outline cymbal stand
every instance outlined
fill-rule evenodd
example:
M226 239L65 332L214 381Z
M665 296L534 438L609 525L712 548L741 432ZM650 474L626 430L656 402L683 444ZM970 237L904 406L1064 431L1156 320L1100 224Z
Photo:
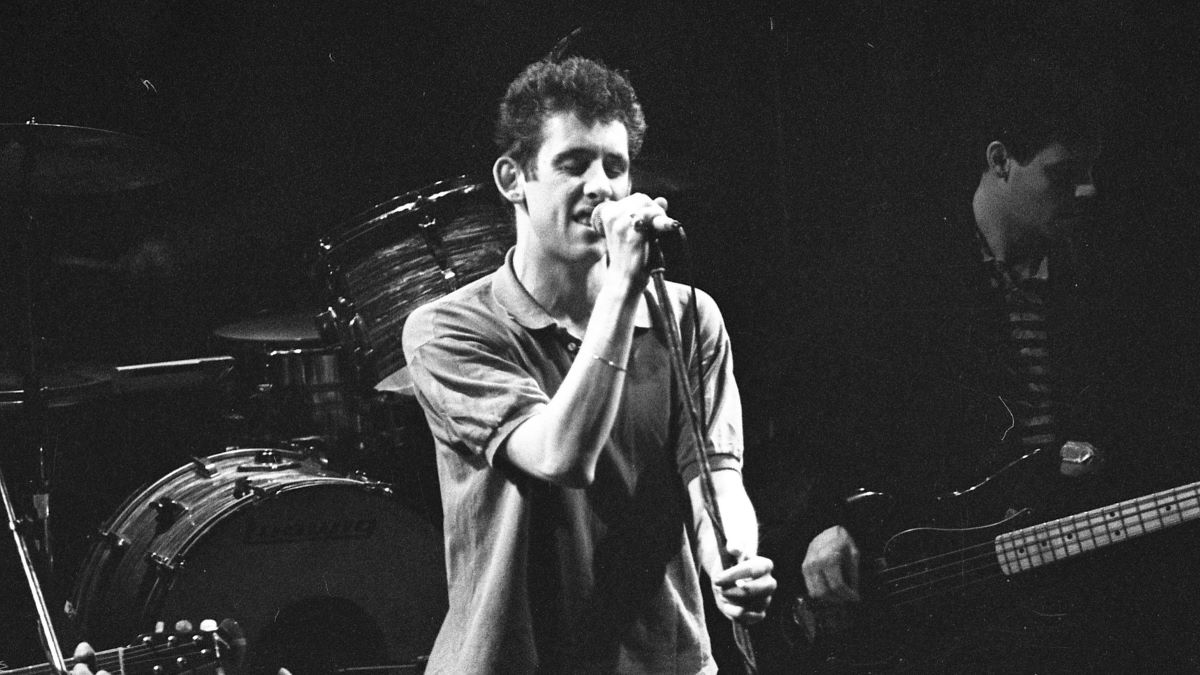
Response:
M46 412L46 405L40 375L39 343L35 320L34 265L33 255L35 234L34 220L31 209L24 212L23 247L20 253L23 260L23 289L25 296L25 323L28 351L25 366L22 400L22 409L29 423L27 433L38 454L38 486L33 498L37 519L42 522L44 551L48 568L51 560L49 529L49 494L44 439ZM68 670L37 573L21 528L20 520L8 488L7 479L0 461L0 498L3 502L7 520L36 610L38 623L38 635L50 666L57 672L65 675ZM23 159L23 168L31 166L34 152L29 152ZM19 196L27 196L28 190L18 190ZM28 200L20 199L15 203L28 204Z
M35 519L41 524L40 547L46 570L52 573L54 566L54 554L50 526L50 478L47 449L45 443L48 408L41 375L41 342L36 323L35 252L39 248L35 245L36 227L32 211L25 211L24 216L25 234L21 254L23 261L24 324L26 331L27 354L23 367L22 411L27 423L27 443L31 446L37 461L35 489L32 497Z
M53 625L51 617L27 547L19 528L19 521L7 485L7 480L0 466L0 499L4 504L9 529L12 533L22 567L34 601L39 625L39 636L49 664L59 673L64 674L68 671Z

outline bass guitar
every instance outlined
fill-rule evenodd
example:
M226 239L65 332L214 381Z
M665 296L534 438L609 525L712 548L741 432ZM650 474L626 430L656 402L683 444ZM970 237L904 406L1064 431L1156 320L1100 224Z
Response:
M826 672L886 672L902 670L912 655L934 650L945 635L931 628L962 609L964 597L976 598L1021 575L1127 541L1200 519L1200 481L1036 524L1024 525L1032 513L1030 509L1011 511L998 521L975 527L944 526L931 519L915 526L891 529L890 534L858 540L863 553L861 588L864 601L850 605L823 605L799 594L782 617L785 636L798 662ZM873 514L877 524L882 522L881 512L892 510L893 500L885 494L862 491L850 499L852 509Z

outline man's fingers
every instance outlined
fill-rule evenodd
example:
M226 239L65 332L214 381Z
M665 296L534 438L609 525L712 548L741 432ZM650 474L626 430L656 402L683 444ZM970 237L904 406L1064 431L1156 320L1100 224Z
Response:
M723 589L731 588L740 583L744 584L748 582L742 581L769 577L773 570L773 560L760 556L755 556L741 561L717 574L712 580L715 585ZM773 578L770 583L774 584Z
M820 569L815 567L810 567L806 565L803 570L803 576L809 598L821 599L827 596L830 592L823 574L821 574Z
M95 667L95 653L91 646L85 642L81 642L76 646L73 656L75 663L71 670L72 675L80 675L92 672Z
M853 600L859 600L860 566L860 553L855 544L850 543L847 559L847 564L844 569L846 577L853 595Z
M81 642L76 647L73 655L75 660L87 662L89 665L94 663L95 656L94 651L87 642Z
M723 613L729 618L743 624L749 625L763 620L777 586L777 582L771 574L773 570L773 563L770 559L759 556L755 556L746 559L716 575L712 580L716 599Z
M858 594L853 584L848 582L844 575L841 568L835 567L827 570L827 585L831 594L836 598L840 600L851 601L858 599Z

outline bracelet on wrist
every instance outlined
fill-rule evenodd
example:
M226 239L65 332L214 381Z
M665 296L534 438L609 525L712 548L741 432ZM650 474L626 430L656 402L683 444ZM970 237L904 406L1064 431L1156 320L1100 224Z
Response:
M605 364L622 373L628 373L628 369L613 361L603 357L593 352L590 355L592 359Z

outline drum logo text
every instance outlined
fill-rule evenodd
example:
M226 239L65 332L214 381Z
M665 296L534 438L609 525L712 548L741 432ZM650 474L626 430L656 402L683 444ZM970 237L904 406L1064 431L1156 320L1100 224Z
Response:
M351 539L365 539L372 537L377 525L377 520L373 518L323 518L288 520L276 520L258 521L253 518L248 518L245 541L249 544L256 544L324 540Z

